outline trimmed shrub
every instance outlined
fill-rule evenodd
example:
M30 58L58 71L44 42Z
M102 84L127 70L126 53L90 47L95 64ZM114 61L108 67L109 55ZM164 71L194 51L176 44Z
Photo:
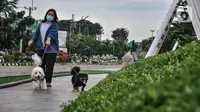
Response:
M189 112L198 111L200 105L199 101L200 91L199 92L200 78L199 74L200 72L200 57L199 59L200 54L199 50L200 46L200 42L192 42L194 43L188 44L184 47L180 48L174 52L167 52L167 53L145 59L146 60L139 61L122 69L118 72L107 76L108 77L101 81L95 86L89 90L80 94L78 98L68 105L62 104L62 112L166 112Z

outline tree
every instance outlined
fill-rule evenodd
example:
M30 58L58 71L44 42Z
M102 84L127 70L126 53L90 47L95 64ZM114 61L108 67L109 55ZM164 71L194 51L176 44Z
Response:
M6 46L7 47L14 47L15 43L14 42L14 35L12 31L13 29L11 25L10 27L10 25L16 17L16 15L14 13L14 7L15 9L18 2L18 0L9 1L7 0L1 0L0 3L0 13L4 13L5 15L5 17L0 17L0 39L1 37L0 42L0 47L3 48ZM8 14L11 17L9 18L8 19Z
M107 40L101 41L97 40L94 38L90 36L85 36L81 34L73 34L70 42L71 44L71 53L73 54L77 54L81 56L85 56L90 57L93 55L98 55L102 56L103 54L108 55L112 54L116 56L118 56L118 58L121 58L129 49L125 42L121 41L115 41ZM124 44L124 49L120 46Z
M128 41L129 31L125 28L117 28L116 30L112 31L112 35L111 35L114 40L120 40L126 42Z
M176 22L174 23L173 23L169 30L165 40L160 50L160 53L167 52L167 51L171 51L177 39L181 40L180 41L179 45L181 45L181 46L194 40L196 40L195 36L195 32L193 26L191 22L187 23L180 23Z
M25 51L28 46L27 44L30 39L30 37L34 34L32 33L27 33L30 35L27 35L26 31L25 33L25 28L28 27L29 27L34 24L35 20L35 19L30 16L24 17L23 18L21 14L21 16L22 17L20 22L21 23L19 23L17 28L14 30L15 34L15 40L16 38L15 42L18 43L20 43L20 39L23 39L23 53ZM19 14L20 16L20 13L18 13Z
M59 23L59 27L61 31L68 31L69 33L70 29L70 23L71 25L71 32L75 34L79 34L80 33L85 36L91 36L95 38L99 35L101 35L103 32L103 27L98 23L93 23L89 21L85 20L75 21L74 25L72 25L71 20L60 20ZM72 32L72 30L73 28L74 32Z
M174 22L176 23L172 23L172 25L169 30L164 41L159 53L163 53L169 51L171 51L177 39L179 38L180 41L180 45L183 45L192 41L196 39L195 37L195 33L191 22L187 23L182 23ZM150 37L150 38L142 40L141 44L142 48L143 51L147 52L149 49L154 39L154 37Z
M96 38L97 36L102 34L103 32L103 27L98 23L92 23L91 21L85 20L79 20L81 21L77 21L76 24L75 34L81 33L81 34L89 36L87 35L89 35Z
M123 57L127 51L128 52L130 50L129 46L123 41L119 40L115 40L117 41L114 41L114 47L115 47L114 51L114 55L118 57L119 58ZM124 47L121 47L122 46Z
M132 46L131 44L131 50L132 52L136 52L138 46L137 45L135 41L136 40L132 40L131 42Z
M98 23L93 23L95 24L90 24L89 29L89 35L94 36L92 37L97 37L97 36L102 34L103 32L103 27Z
M143 51L147 52L149 49L154 39L154 37L150 37L147 39L142 40L141 45Z
M16 7L17 8L16 4L17 5L19 1L20 0L11 0L13 1L5 0L1 0L0 3L0 12L3 12L4 13L6 18L7 18L9 13L13 11Z
M25 13L25 11L18 12L14 11L13 11L11 12L10 12L8 17L6 18L1 17L0 20L0 25L1 23L0 30L0 35L1 33L0 38L1 38L0 41L0 47L8 49L15 48L15 49L18 48L19 40L23 38L25 38L27 37L25 33L25 27L28 26L32 25L34 23L34 19L33 18L28 16L29 17L24 17ZM27 44L26 42L25 46ZM28 41L28 38L27 39Z
M70 21L72 20L60 20L58 24L59 24L59 30L62 31L70 31Z
M98 49L97 51L98 46L97 46L99 43L99 41L95 40L93 37L89 36L85 36L81 34L75 34L74 36L73 34L70 42L71 44L71 53L74 54L75 54L75 53L80 55L83 56L87 56L89 57L95 54L97 54Z

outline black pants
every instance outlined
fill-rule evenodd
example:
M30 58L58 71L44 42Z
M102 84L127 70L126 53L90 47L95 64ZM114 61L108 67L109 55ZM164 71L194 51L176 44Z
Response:
M42 63L41 67L43 68L45 75L46 81L47 83L51 83L52 81L52 76L55 63L56 59L56 55L58 54L55 53L45 53L43 59L42 59ZM42 58L44 52L44 50L38 50L38 55Z

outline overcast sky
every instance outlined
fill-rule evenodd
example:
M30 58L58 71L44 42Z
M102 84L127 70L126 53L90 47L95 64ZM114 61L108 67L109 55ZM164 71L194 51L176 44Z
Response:
M129 38L128 36L129 41L132 40L140 41L143 39L150 37L152 35L150 31L151 29L158 30L170 6L172 2L172 0L34 0L34 7L37 7L37 10L33 12L32 16L38 19L43 19L44 15L49 8L55 8L58 14L59 20L66 19L71 19L73 13L74 15L75 13L75 20L77 20L81 19L81 15L85 17L89 15L89 16L88 20L99 23L103 26L104 30L104 35L102 35L102 39L107 39L105 38L111 39L111 34L114 29L123 27L128 29L129 31ZM19 5L17 6L22 7L27 6L31 6L32 0L20 0ZM156 35L156 33L153 34ZM28 10L27 13L28 15Z

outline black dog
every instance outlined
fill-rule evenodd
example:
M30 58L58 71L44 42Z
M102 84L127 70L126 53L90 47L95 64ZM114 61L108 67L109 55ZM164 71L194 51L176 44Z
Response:
M78 91L79 91L79 87L82 87L81 91L84 91L84 89L86 85L88 78L88 74L80 73L79 73L81 69L79 68L81 67L76 66L74 67L73 67L71 71L72 79L71 79L73 87L73 91L77 90Z

